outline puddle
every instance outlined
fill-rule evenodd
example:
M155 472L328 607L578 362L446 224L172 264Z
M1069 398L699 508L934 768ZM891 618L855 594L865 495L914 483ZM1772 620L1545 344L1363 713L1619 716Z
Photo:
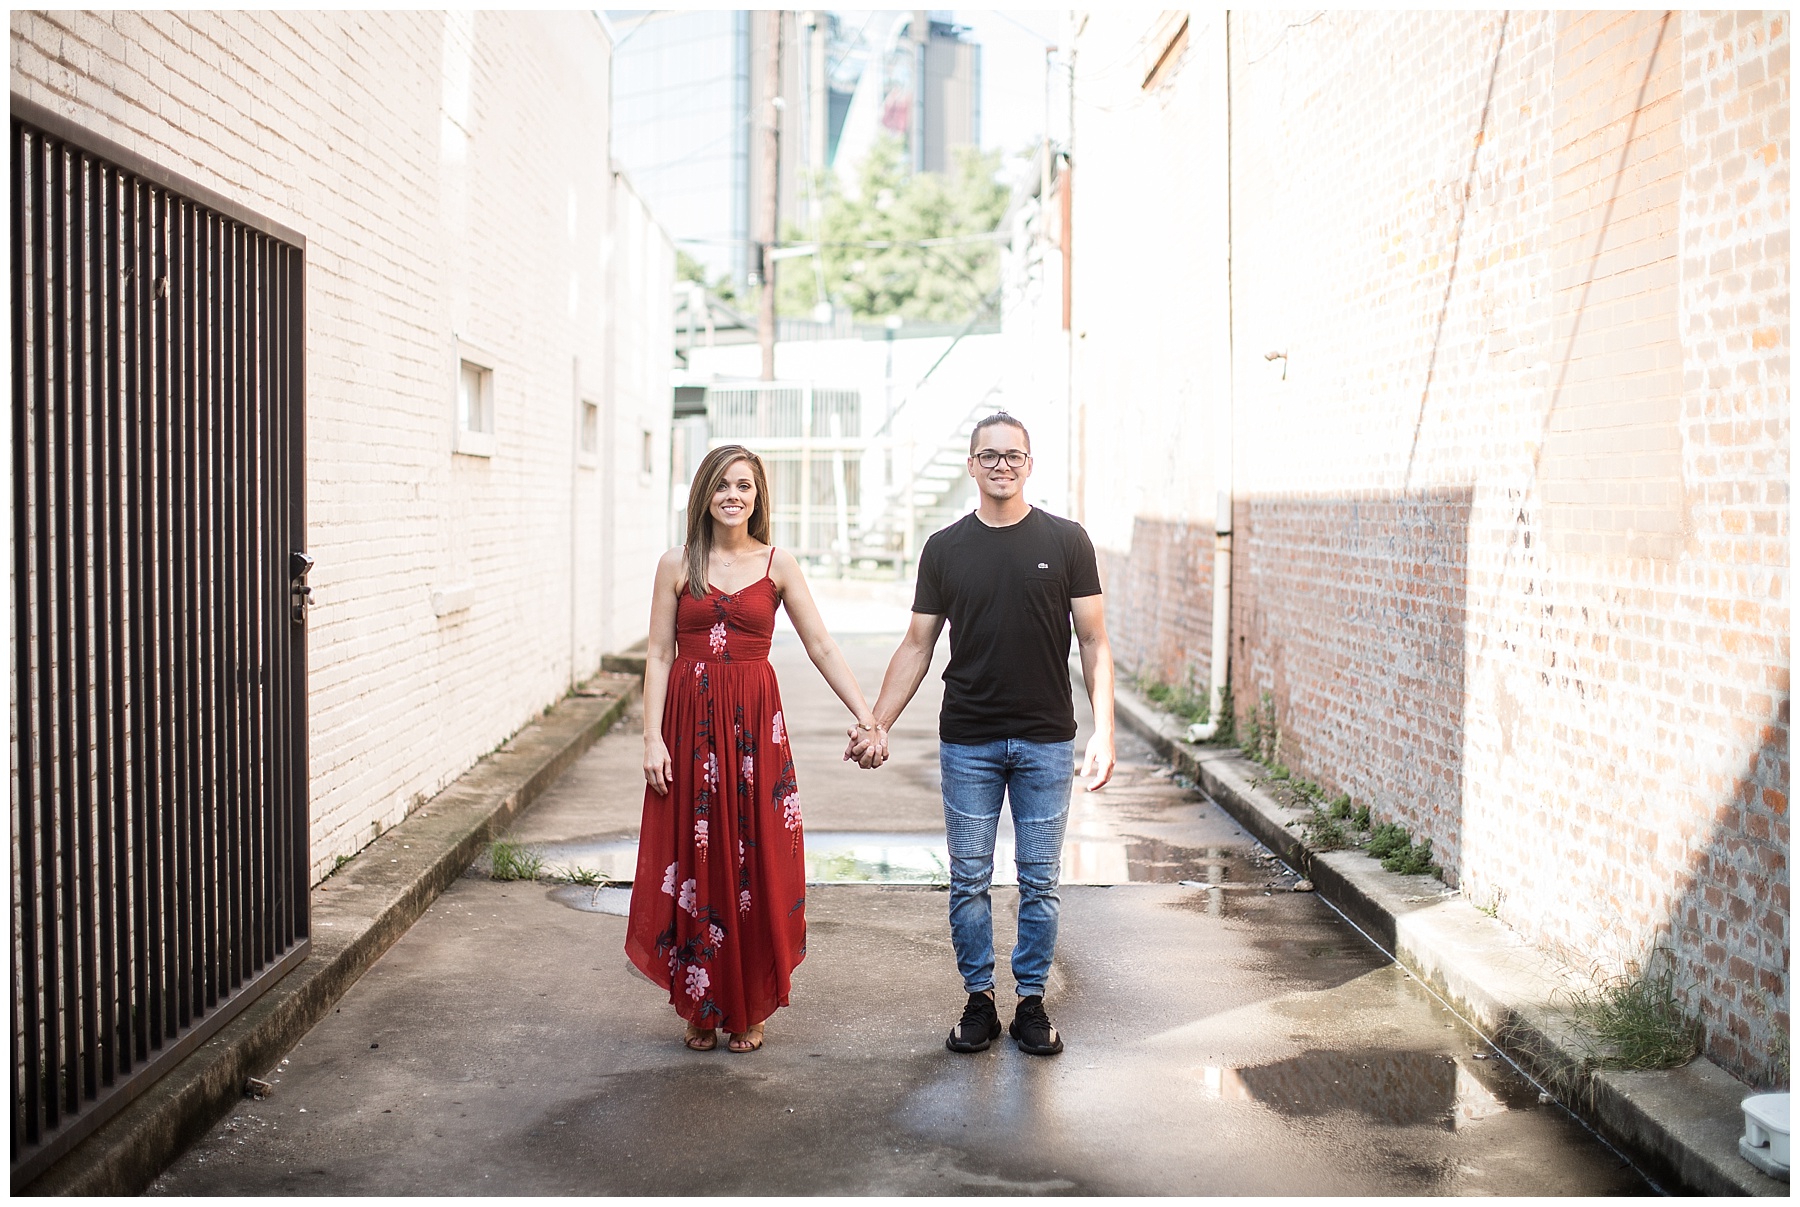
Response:
M1216 918L1227 917L1227 889L1239 890L1248 887L1233 875L1233 851L1229 848L1213 846L1197 851L1185 851L1186 855L1192 856L1193 874L1178 880L1179 884L1204 891L1179 903L1180 907ZM1189 861L1181 859L1184 869Z
M630 887L565 885L552 890L549 894L550 899L583 912L628 916L631 894Z
M808 832L805 838L807 882L817 884L948 885L948 857L944 839L916 833ZM1066 885L1165 884L1189 882L1222 886L1232 878L1226 848L1186 848L1160 841L1123 837L1106 839L1072 838L1064 843L1061 882ZM617 840L536 845L548 871L566 873L579 869L595 872L612 884L629 883L635 873L637 841ZM994 884L1016 885L1012 844L1003 837L996 844ZM583 899L594 894L591 888L572 886Z
M1453 1131L1510 1109L1459 1061L1445 1054L1368 1049L1348 1051L1309 1051L1283 1061L1240 1068L1206 1066L1201 1071L1207 1094L1222 1100L1254 1100L1288 1117L1315 1117L1341 1111L1354 1112L1376 1122L1398 1126L1434 1123Z

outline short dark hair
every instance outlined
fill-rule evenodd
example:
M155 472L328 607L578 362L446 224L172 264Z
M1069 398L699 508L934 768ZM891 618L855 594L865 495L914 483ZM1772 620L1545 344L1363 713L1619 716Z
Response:
M972 431L970 439L970 456L975 454L981 432L987 428L998 425L1008 425L1017 428L1025 438L1025 452L1029 454L1031 446L1029 433L1024 424L1005 411L998 411L980 420Z

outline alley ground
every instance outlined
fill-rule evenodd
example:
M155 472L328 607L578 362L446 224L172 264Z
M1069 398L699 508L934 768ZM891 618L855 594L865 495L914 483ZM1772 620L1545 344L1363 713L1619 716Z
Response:
M1069 1046L1059 1058L1026 1057L1005 1039L983 1055L953 1055L942 1044L963 1003L945 922L935 744L937 681L947 650L893 736L893 762L873 773L840 762L844 714L788 632L773 651L786 705L818 885L808 894L809 953L760 1053L688 1052L664 995L627 971L620 890L493 880L472 869L374 966L281 1065L272 1097L245 1102L157 1181L152 1194L1637 1194L1649 1188L1622 1160L1531 1085L1313 894L1301 892L1226 815L1169 776L1137 739L1122 735L1120 775L1102 795L1077 794L1071 825L1060 946L1047 1003ZM640 715L635 713L588 752L514 827L551 865L625 870L642 803ZM820 593L856 674L873 696L906 604L903 592L871 587ZM1004 1019L1015 893L995 891Z

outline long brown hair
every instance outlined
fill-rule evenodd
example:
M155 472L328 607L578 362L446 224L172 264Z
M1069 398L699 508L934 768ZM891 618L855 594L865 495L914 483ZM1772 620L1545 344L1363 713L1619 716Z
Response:
M741 460L750 464L756 495L748 526L750 537L764 544L772 544L766 473L760 457L742 445L728 444L707 452L695 472L688 501L686 551L687 586L697 600L707 595L708 561L712 546L713 527L710 514L710 501L731 465Z

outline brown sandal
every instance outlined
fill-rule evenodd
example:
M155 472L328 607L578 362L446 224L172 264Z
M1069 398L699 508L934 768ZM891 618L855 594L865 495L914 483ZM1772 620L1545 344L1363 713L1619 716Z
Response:
M752 1024L745 1032L732 1033L728 1045L728 1051L740 1054L757 1051L764 1043L764 1023Z
M715 1028L700 1028L690 1023L686 1027L684 1043L687 1048L696 1051L713 1051L717 1045L717 1033Z

